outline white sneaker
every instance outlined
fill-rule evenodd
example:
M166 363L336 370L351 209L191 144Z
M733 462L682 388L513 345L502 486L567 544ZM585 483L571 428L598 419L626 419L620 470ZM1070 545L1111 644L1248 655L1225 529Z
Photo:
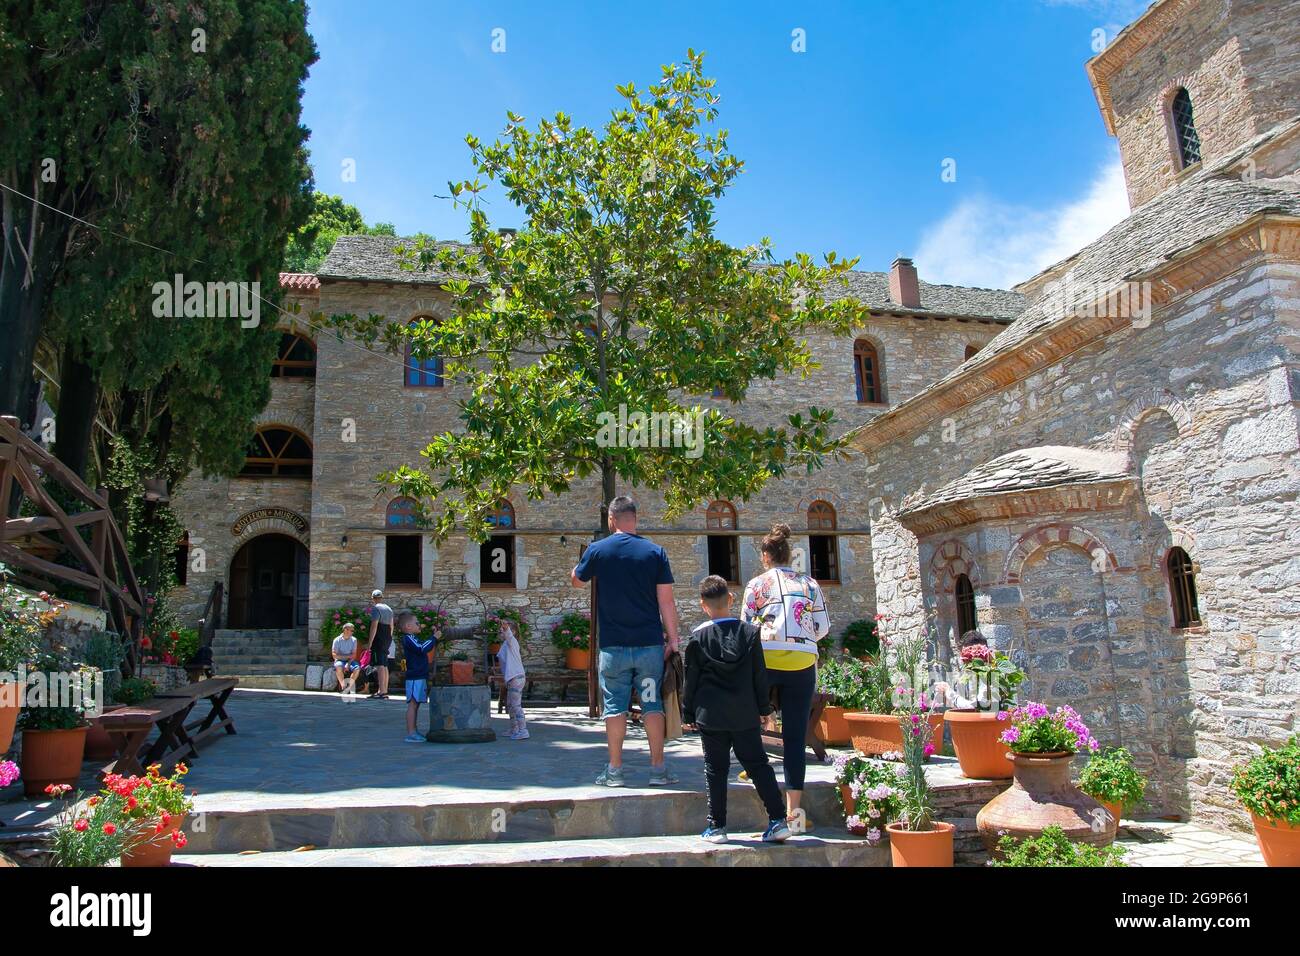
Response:
M513 740L522 740L530 738L530 733L526 728L522 728L509 735L509 738Z

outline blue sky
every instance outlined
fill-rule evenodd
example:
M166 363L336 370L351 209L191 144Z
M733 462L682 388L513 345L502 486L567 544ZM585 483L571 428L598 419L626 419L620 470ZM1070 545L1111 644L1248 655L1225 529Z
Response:
M706 70L718 79L722 124L746 170L719 206L719 236L738 245L769 235L778 254L835 252L862 258L858 268L883 271L898 254L913 255L924 280L995 286L1020 281L1098 235L1127 212L1115 141L1105 133L1084 69L1100 29L1107 41L1146 6L1137 0L878 0L807 5L793 2L534 2L448 3L432 0L316 0L309 21L321 55L307 83L304 110L318 189L342 195L372 221L391 221L403 235L422 230L447 239L464 236L465 216L444 199L447 181L472 174L464 135L495 138L509 108L533 121L563 109L584 125L601 126L619 100L614 85L634 80L642 88L658 77L660 64L682 59L688 47L707 52ZM495 225L518 225L521 213L497 197L489 210ZM356 182L342 181L343 161L355 160ZM943 182L944 160L955 160L956 181ZM806 52L794 52L794 30L804 30ZM504 30L504 52L493 52L494 30Z

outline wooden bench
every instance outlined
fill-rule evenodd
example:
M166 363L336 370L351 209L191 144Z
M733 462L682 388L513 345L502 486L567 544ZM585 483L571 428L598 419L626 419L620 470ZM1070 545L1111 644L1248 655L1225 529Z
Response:
M585 690L587 682L587 671L565 669L556 671L538 670L526 672L523 696L524 700L531 699L535 684L560 684L560 701L565 703L570 684L581 684ZM489 681L498 697L498 713L504 713L506 709L506 688L499 669L494 668L489 674Z
M196 756L198 745L208 738L223 731L228 735L236 735L233 719L226 713L225 706L226 702L238 683L238 679L233 677L215 677L193 683L177 689L159 694L159 698L189 699L196 704L203 699L209 703L209 710L205 716L185 726L184 730L189 738Z
M141 776L152 763L159 763L165 772L170 772L179 761L198 757L198 744L223 730L228 734L236 734L233 721L225 710L225 703L238 682L237 677L213 678L161 693L149 700L136 705L127 705L93 718L109 735L118 756L101 772ZM203 699L209 703L208 714L186 723L193 709ZM155 726L158 730L158 737L146 747L146 742Z
M118 756L102 770L103 774L143 775L150 764L159 763L167 773L180 761L195 752L184 723L196 701L187 697L156 697L138 704L125 706L93 718L108 734ZM156 726L158 730L158 738L146 747L146 741Z

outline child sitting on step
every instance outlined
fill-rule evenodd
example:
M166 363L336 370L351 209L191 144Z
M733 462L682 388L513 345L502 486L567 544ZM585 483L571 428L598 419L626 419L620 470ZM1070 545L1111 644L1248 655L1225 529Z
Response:
M512 623L507 619L502 619L500 625L501 644L497 656L501 669L506 696L507 708L511 721L508 737L513 740L528 739L530 735L527 729L522 702L526 679L519 643Z

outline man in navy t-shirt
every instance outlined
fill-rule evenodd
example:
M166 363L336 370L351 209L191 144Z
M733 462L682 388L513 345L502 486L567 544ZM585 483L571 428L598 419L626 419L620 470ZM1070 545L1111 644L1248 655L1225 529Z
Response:
M636 534L636 505L630 497L618 496L608 505L609 536L589 545L571 576L576 588L595 578L599 586L598 602L599 672L609 756L607 765L595 782L617 788L625 785L622 768L622 750L633 688L638 694L651 752L651 786L666 786L678 781L667 769L664 760L665 720L661 695L664 661L678 646L678 617L672 591L673 576L665 549Z

